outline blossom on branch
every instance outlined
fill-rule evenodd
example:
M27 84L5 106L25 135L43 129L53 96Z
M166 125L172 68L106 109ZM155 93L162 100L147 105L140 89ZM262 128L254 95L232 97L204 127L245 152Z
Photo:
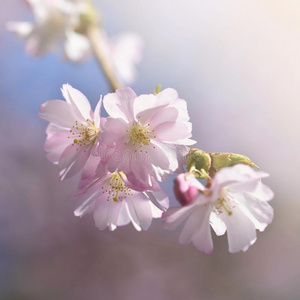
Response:
M82 170L85 166L93 151L98 144L98 136L100 129L100 120L101 98L99 101L93 113L88 99L79 91L66 84L61 90L66 101L60 100L50 100L41 105L40 110L41 110L40 117L50 122L46 131L47 135L47 139L44 146L45 151L48 152L47 157L50 162L57 164L60 170L60 179L69 178Z
M192 125L189 121L189 116L187 110L186 101L178 98L177 92L173 89L167 89L155 95L151 94L137 97L133 90L129 88L122 88L113 93L106 95L103 101L104 106L109 115L103 128L102 143L114 149L114 154L108 159L107 163L109 171L122 170L126 175L129 181L146 189L153 188L156 180L163 181L166 176L183 167L185 157L188 152L187 146L196 143L190 139L191 135Z
M201 188L198 195L191 204L178 208L170 208L163 216L165 228L172 230L181 224L185 223L179 238L180 243L185 244L192 242L196 248L206 253L211 253L213 249L213 244L211 235L210 224L218 236L223 235L227 230L227 235L229 247L229 252L233 253L241 251L246 251L256 240L256 229L262 232L273 219L273 209L267 202L273 198L273 193L270 188L262 183L261 179L269 175L260 171L256 171L247 165L239 164L232 167L226 167L217 172L213 180L210 188L205 189Z
M54 52L62 49L65 58L75 61L80 61L90 52L89 40L83 35L76 32L76 27L80 26L80 14L85 11L86 7L83 2L78 2L78 3L66 0L27 0L33 12L35 21L34 23L26 22L9 22L7 25L7 29L15 33L18 37L26 40L25 48L27 53L32 56L39 57L49 52Z
M126 225L131 222L137 231L147 230L151 224L153 218L159 218L162 214L169 206L169 200L166 194L162 190L154 191L136 191L127 179L125 174L121 171L116 171L112 173L108 172L105 164L100 163L95 176L84 186L79 189L72 197L76 199L79 207L74 211L75 216L82 216L92 211L96 227L103 231L107 227L112 231L119 226Z

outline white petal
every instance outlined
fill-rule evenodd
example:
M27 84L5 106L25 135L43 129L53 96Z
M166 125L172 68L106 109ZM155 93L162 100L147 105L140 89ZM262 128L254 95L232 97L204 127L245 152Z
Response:
M215 212L212 212L210 216L210 220L209 220L211 225L217 236L220 236L225 234L226 230L226 226L224 222L219 217Z
M255 242L256 238L256 230L254 225L252 221L242 212L237 205L233 210L232 214L228 215L226 212L220 213L220 217L226 225L227 229L227 235L229 247L229 252L234 253L241 251L245 251Z
M96 227L100 230L104 230L108 225L112 231L115 228L118 219L119 213L123 204L122 202L107 201L106 199L102 198L96 200L94 211L94 215L93 215Z
M69 60L73 61L74 62L80 62L87 58L91 53L91 48L89 40L83 35L75 32L73 31L68 31L66 35L65 46L64 44L65 57Z
M102 97L101 95L98 103L97 103L94 113L94 118L95 126L98 128L100 128L101 114L102 101Z
M14 33L20 38L27 38L32 31L33 27L33 26L31 23L27 22L8 22L6 25L7 30L8 30Z
M234 195L234 197L238 199L238 204L240 208L249 219L253 222L257 230L264 231L267 226L268 225L272 222L273 218L273 208L265 201L255 198L255 196L249 193L244 193L243 195L239 194L240 195Z
M179 238L179 242L182 244L188 244L193 240L193 236L200 231L202 234L202 227L209 230L203 230L203 235L207 235L208 232L210 233L209 217L212 207L213 206L207 205L199 205L195 210L194 208L193 212L187 220L184 226ZM209 237L208 239L204 238L205 241L209 240ZM198 241L199 244L201 244L201 241Z
M167 212L163 213L163 224L165 228L169 230L173 230L176 228L186 220L191 214L195 209L198 206L193 203L192 204L182 207L172 207L167 210Z

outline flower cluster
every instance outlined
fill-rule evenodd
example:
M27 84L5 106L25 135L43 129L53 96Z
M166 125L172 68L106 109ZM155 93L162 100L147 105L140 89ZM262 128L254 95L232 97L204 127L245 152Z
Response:
M161 190L159 183L168 175L181 168L188 151L187 145L195 143L190 139L192 127L189 118L185 101L178 98L177 92L172 89L167 89L155 95L142 95L138 97L131 88L123 88L105 96L103 100L103 106L110 117L104 118L100 116L102 101L101 98L93 112L87 98L79 91L68 85L63 85L62 92L65 100L50 100L41 105L40 117L50 122L47 128L47 139L45 143L45 151L50 162L58 165L61 181L81 172L81 178L78 191L71 196L78 201L78 207L75 211L75 216L81 216L88 212L93 211L96 226L100 229L108 228L113 231L117 226L126 225L131 221L137 230L148 229L153 218L161 217L163 211L168 210L169 202L167 195Z
M63 58L75 62L81 62L92 55L92 47L87 28L89 24L97 22L97 15L90 1L82 0L75 1L69 0L25 0L30 6L34 16L35 22L7 22L7 29L12 32L18 37L26 41L25 49L28 54L35 57L40 57L50 52L56 52L60 50L63 54ZM101 50L106 62L109 66L115 72L118 79L126 84L131 84L137 77L135 66L140 62L143 44L141 38L133 33L122 33L110 38L107 37L104 31L99 31L97 39L101 42Z
M209 153L187 147L196 143L191 138L192 125L189 121L186 101L179 98L175 89L166 89L158 93L137 96L131 88L122 88L113 93L106 94L103 99L103 105L109 117L101 117L102 97L93 112L87 98L79 91L65 84L61 90L65 100L50 100L41 105L40 117L50 122L46 130L47 136L45 147L49 161L58 165L61 180L71 177L77 173L81 174L78 190L70 196L78 203L74 214L80 217L88 213L93 213L96 226L101 230L107 227L112 230L131 222L137 230L148 230L153 218L162 217L165 229L174 229L184 223L179 240L183 245L192 242L199 250L211 254L213 246L210 225L218 236L227 233L230 252L246 251L256 240L256 229L263 231L273 218L273 210L267 202L273 198L273 192L260 181L269 174L255 170L256 166L246 156L229 153ZM174 192L182 207L169 208L169 199L159 184L174 172L180 172L174 183ZM206 186L196 178L206 179ZM183 171L186 163L188 172Z

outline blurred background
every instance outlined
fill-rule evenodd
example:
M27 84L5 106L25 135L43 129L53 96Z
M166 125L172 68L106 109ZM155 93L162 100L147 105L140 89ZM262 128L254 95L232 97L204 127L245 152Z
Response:
M300 2L296 0L227 0L146 1L94 0L102 15L109 36L129 30L138 33L144 40L143 60L139 68L139 78L132 86L137 94L151 93L159 82L163 88L174 87L187 102L193 126L193 137L201 149L214 152L233 152L247 155L265 171L272 175L265 182L276 192L272 205L276 211L274 220L264 233L258 233L258 241L245 253L229 254L226 237L214 238L215 251L208 256L196 250L192 245L182 246L177 242L178 232L168 232L162 228L160 220L154 221L148 232L137 233L131 225L109 232L96 230L91 215L80 219L73 216L74 203L64 200L76 188L77 178L59 183L57 168L46 161L43 151L46 123L36 117L40 104L51 99L62 99L59 88L66 82L82 91L95 107L100 96L109 92L109 86L95 60L91 59L80 65L62 61L59 54L50 54L39 60L28 56L24 53L24 43L5 30L6 21L31 21L33 16L22 0L2 0L0 15L0 265L0 299L30 300L71 299L120 299L124 300L141 299L188 299L300 299L300 217L299 182L298 175L300 164L300 107L299 103L300 87ZM172 178L162 185L170 195L172 206L177 205L172 190Z

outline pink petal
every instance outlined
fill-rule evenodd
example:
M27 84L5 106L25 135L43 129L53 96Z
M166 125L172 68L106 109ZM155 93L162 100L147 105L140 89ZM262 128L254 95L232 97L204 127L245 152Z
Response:
M160 104L160 105L167 104L169 105L175 102L178 98L178 94L176 90L171 88L166 88L168 89L165 89L156 95L157 99Z
M93 147L87 146L78 150L76 150L76 145L72 146L71 144L70 146L66 148L61 157L59 161L60 173L60 178L61 180L69 178L73 176L82 170L87 160L90 155L92 148Z
M134 116L138 116L141 113L145 111L145 110L154 109L153 113L154 112L156 108L164 105L164 104L159 102L156 96L152 94L147 94L149 95L142 95L138 97L135 99L133 108L134 112Z
M89 102L87 98L78 90L74 88L68 84L64 84L62 89L62 93L67 102L71 105L74 112L78 119L82 121L89 119L91 119L91 107Z
M107 226L111 225L117 225L119 213L123 204L122 202L107 201L106 199L101 198L96 201L95 206L94 213L93 215L96 227L100 230L104 230Z
M104 98L103 103L105 109L110 116L114 118L120 118L124 120L126 123L131 122L134 120L133 113L133 104L135 97L136 99L136 95L134 92L131 88L122 88L120 89L119 89L114 93L107 94Z
M40 111L42 112L38 114L41 118L53 123L59 126L66 128L71 128L75 123L76 118L72 111L71 105L65 102L66 101L58 100L51 100L44 103L40 106Z
M166 122L175 122L178 116L178 110L172 107L168 107L164 108L160 108L159 111L157 111L155 115L153 115L149 122L150 123L152 128L154 128L160 124Z
M166 193L162 190L155 192L145 192L145 193L149 198L151 201L155 206L160 208L161 210L166 211L169 207L169 199Z
M139 225L140 225L143 230L147 230L151 224L152 220L152 211L149 203L150 203L148 199L143 193L137 192L126 200L131 216L135 219L135 222Z
M174 122L164 122L155 127L154 129L156 137L157 140L165 142L176 142L176 140L178 140L188 138L192 135L190 133L188 130L186 125L182 123Z

